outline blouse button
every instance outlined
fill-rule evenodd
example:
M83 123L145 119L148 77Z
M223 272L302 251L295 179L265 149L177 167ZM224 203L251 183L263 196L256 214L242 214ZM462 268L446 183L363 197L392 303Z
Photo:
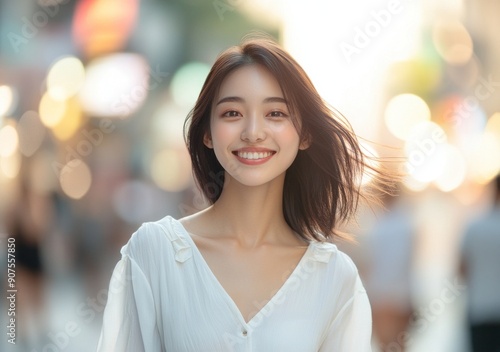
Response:
M246 337L248 333L247 330L243 329L242 331L242 335Z

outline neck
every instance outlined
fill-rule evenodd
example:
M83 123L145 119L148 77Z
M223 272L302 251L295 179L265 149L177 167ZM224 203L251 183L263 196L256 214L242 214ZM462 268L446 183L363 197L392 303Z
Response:
M284 180L284 174L263 185L255 186L245 186L234 179L226 173L224 185L221 195L211 208L212 217L220 227L222 236L232 238L239 246L247 248L255 248L261 245L295 243L296 239L284 218L282 204Z

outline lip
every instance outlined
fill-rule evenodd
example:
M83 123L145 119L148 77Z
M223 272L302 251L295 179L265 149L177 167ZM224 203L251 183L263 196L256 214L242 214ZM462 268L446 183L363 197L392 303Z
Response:
M258 165L266 163L269 160L276 154L276 151L269 149L265 148L253 147L245 147L232 151L233 155L242 163L248 165ZM267 157L260 159L245 159L238 156L238 152L272 152L270 153L272 154Z

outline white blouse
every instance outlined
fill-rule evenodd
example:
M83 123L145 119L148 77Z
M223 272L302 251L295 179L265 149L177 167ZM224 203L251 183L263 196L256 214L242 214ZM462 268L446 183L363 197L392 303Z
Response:
M133 352L227 352L330 352L334 351L345 352L371 351L371 311L368 299L355 266L349 257L338 249L334 244L312 241L297 266L282 286L266 305L247 323L234 302L221 285L211 270L189 234L180 222L169 215L161 220L142 224L121 250L122 258L115 267L110 283L108 301L104 312L103 323L97 351L108 352L128 351Z

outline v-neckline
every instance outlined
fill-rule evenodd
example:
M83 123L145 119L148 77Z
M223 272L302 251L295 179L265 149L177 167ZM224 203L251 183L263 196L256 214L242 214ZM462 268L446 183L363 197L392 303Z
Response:
M173 219L177 221L185 236L187 237L200 259L205 270L214 282L238 317L245 326L252 326L252 323L266 311L268 306L278 297L284 294L284 292L293 278L297 275L299 269L307 258L312 247L313 242L311 241L292 272L281 286L276 292L258 312L248 321L246 321L240 309L232 298L223 286L210 267L196 244L190 234L180 221Z

